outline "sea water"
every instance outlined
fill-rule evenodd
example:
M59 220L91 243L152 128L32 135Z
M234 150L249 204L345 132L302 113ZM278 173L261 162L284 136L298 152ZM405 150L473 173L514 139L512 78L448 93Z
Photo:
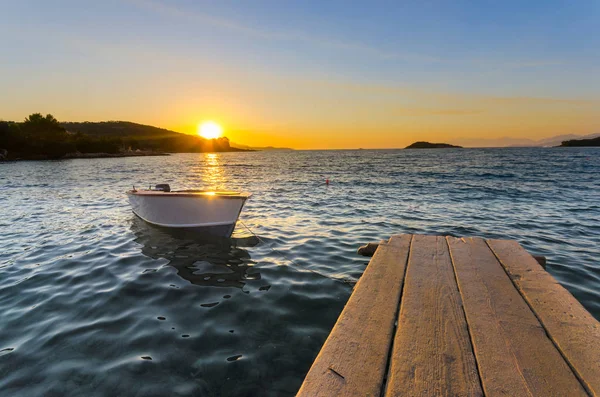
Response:
M126 396L204 395L209 396L294 395L369 260L356 255L357 246L401 233L412 233L516 239L533 254L547 256L547 268L596 318L600 317L600 148L536 148L516 149L306 151L205 154L178 154L173 156L0 163L0 396ZM149 226L132 214L124 192L134 185L139 188L166 182L176 189L197 188L252 191L231 241L192 235L174 235Z

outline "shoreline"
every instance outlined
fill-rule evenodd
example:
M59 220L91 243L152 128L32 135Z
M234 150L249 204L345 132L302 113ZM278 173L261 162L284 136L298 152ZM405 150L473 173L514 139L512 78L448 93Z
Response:
M0 162L29 161L43 161L79 159L113 158L132 157L161 156L170 156L170 153L158 152L140 152L136 153L69 153L64 156L57 158L51 158L45 155L0 159Z
M160 152L133 152L129 153L74 153L68 154L59 159L77 159L108 158L131 157L158 156L170 156L170 153Z
M178 153L156 152L129 152L125 153L69 153L59 158L51 158L45 155L30 156L26 157L6 158L0 158L0 163L4 162L25 161L54 161L59 160L82 159L113 158L136 157L170 156ZM192 152L195 153L217 153L240 152L252 152L255 150L234 150L230 151L206 152Z

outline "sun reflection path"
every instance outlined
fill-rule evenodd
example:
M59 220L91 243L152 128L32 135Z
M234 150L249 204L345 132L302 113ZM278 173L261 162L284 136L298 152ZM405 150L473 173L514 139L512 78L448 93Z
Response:
M226 180L224 170L220 162L220 158L219 154L215 153L205 153L204 158L205 164L200 171L203 185L204 188L208 190L223 190L225 186Z

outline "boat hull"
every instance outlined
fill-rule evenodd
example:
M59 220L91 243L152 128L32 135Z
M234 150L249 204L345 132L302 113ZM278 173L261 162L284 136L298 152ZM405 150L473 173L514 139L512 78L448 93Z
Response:
M159 227L193 230L221 236L230 236L234 228L240 213L248 197L243 195L232 195L226 196L202 194L162 193L146 193L128 192L128 197L134 214L146 222Z

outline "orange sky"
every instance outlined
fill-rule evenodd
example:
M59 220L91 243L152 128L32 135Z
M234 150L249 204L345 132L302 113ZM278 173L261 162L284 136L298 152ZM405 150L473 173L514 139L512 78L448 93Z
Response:
M214 120L222 125L226 136L238 144L315 149L403 147L417 140L448 142L472 138L543 138L559 135L600 133L600 2L525 2L513 0L491 4L474 2L395 2L380 8L369 3L304 1L269 4L258 2L205 2L153 0L128 0L116 2L69 2L68 6L56 7L53 2L39 1L8 3L2 9L4 18L0 28L0 51L4 56L0 65L0 120L22 120L32 112L50 113L62 121L92 121L125 120L193 134L203 120Z
M564 134L589 134L600 130L600 100L532 97L509 97L445 93L371 85L339 84L316 82L287 82L279 89L258 93L250 92L222 93L218 100L212 97L209 105L202 102L181 104L175 115L156 122L182 132L195 133L199 120L208 119L217 121L224 127L225 135L235 142L255 146L269 145L298 148L372 148L403 147L417 140L424 140L444 142L464 138L496 138L508 136L537 139ZM168 124L171 118L189 121L181 124ZM199 113L195 111L196 107L210 109Z
M33 112L51 113L61 121L88 121L125 120L166 128L195 135L199 122L213 120L222 126L225 134L232 142L252 146L272 146L302 149L385 148L404 147L417 140L449 142L466 138L490 138L509 137L537 139L565 134L588 134L600 132L600 100L593 97L557 97L475 94L443 91L430 88L286 78L262 79L258 76L236 75L230 72L225 76L212 80L178 81L170 77L140 85L134 95L111 96L117 91L92 86L93 93L82 91L91 89L89 85L76 86L77 80L62 87L61 101L56 101L54 92L37 92L36 96L8 101L2 110L13 110L1 117L8 120L21 120ZM131 91L137 88L126 86L135 82L124 82L124 87ZM231 81L234 75L235 84L222 81Z

